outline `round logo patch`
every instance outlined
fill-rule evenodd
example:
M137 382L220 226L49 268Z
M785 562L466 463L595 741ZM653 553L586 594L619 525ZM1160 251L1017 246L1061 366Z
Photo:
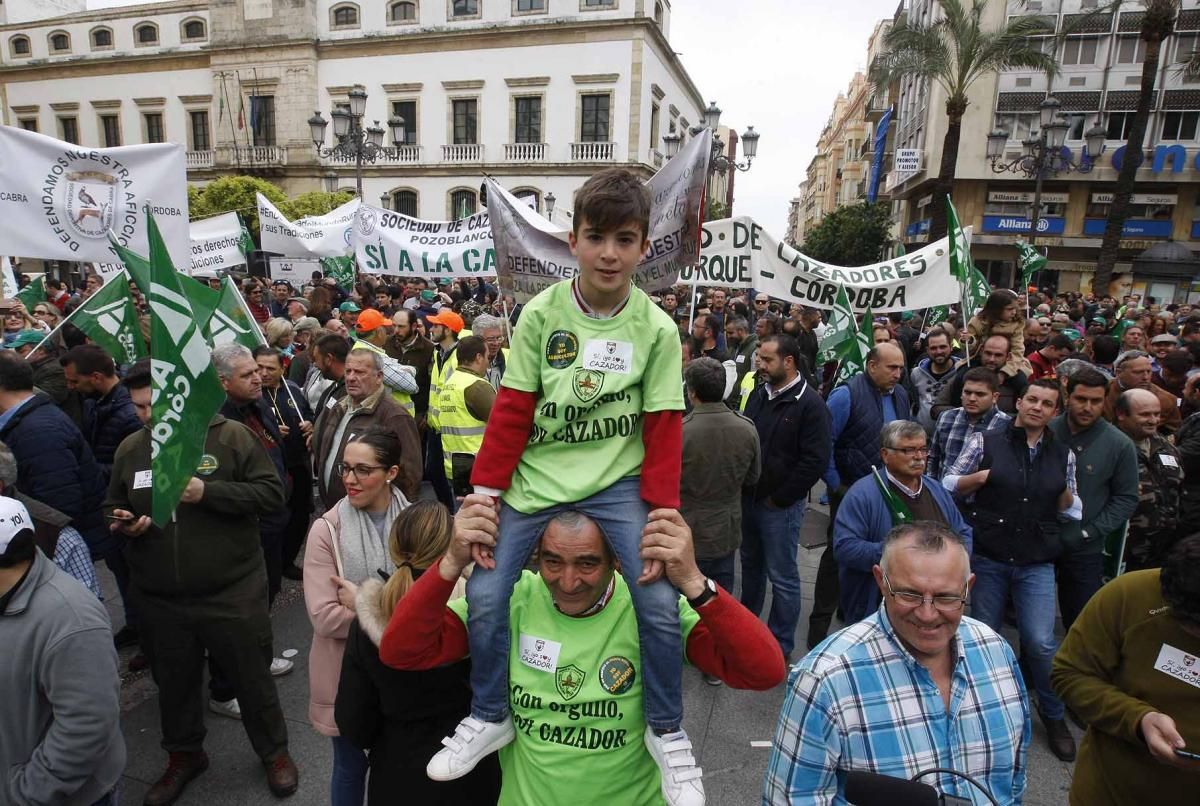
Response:
M599 681L602 687L611 695L621 695L631 688L636 678L636 672L631 662L627 658L620 656L611 656L601 664L599 671Z
M378 218L377 214L371 207L361 206L358 211L357 223L359 233L364 237L370 236L374 230L376 226Z
M199 475L210 475L219 468L219 463L215 456L206 453L202 455L196 471Z
M557 330L550 335L546 347L546 359L549 366L556 369L568 368L575 361L578 354L579 344L577 336L572 332L565 330Z

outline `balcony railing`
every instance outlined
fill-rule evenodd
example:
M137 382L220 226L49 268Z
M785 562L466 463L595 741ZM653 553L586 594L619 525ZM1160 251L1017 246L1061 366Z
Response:
M248 165L281 166L287 164L287 149L280 146L271 145L267 146L234 146L228 149L230 163L235 164Z
M539 162L545 159L547 145L543 143L509 143L504 145L504 157L505 161L524 162Z
M483 162L484 149L482 144L443 144L442 149L442 158L444 162L469 163Z
M588 162L601 161L612 161L615 150L615 142L584 142L582 143L571 143L571 160Z
M188 170L208 169L214 167L215 161L215 153L211 150L204 150L200 151L190 151L186 152L186 166Z
M422 162L422 146L415 144L407 144L407 145L383 147L373 161L364 159L364 165L395 165L418 164ZM355 165L355 159L353 155L346 155L338 153L325 158L323 163L329 165Z

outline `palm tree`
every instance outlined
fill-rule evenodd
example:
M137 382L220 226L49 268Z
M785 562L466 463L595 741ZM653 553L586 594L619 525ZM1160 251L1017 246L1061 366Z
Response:
M1112 199L1093 280L1092 291L1098 297L1107 295L1113 269L1117 259L1120 240L1134 188L1137 169L1144 160L1143 147L1150 112L1155 96L1155 83L1159 67L1162 42L1173 32L1180 0L1145 0L1145 10L1141 21L1140 38L1147 44L1137 104L1132 122L1128 131L1123 160Z
M983 31L980 23L988 0L959 0L937 0L942 12L940 18L925 26L906 19L895 24L884 37L885 50L872 66L870 79L877 91L904 77L937 82L946 93L945 108L949 123L943 142L939 172L933 191L929 240L933 242L943 237L947 228L944 198L951 192L955 176L962 120L969 104L968 92L974 82L985 75L1014 68L1025 68L1055 74L1058 66L1053 54L1045 53L1033 38L1053 34L1053 28L1036 16L1015 16L996 31Z

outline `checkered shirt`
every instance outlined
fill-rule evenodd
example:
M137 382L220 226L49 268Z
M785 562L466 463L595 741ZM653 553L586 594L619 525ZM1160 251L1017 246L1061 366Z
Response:
M963 616L954 639L955 658L948 710L930 673L902 646L882 606L875 614L830 636L793 668L768 767L762 800L763 806L789 804L845 804L845 774L853 769L907 779L934 767L948 768L971 775L989 790L1000 804L1020 804L1026 784L1026 756L1031 733L1029 702L1013 652L1003 638L980 622ZM988 800L963 779L945 774L924 776L921 780L948 794L986 805Z
M79 532L74 527L66 526L60 530L59 536L55 549L53 561L57 567L82 583L99 599L103 599L89 549Z
M975 433L984 433L1001 429L1011 421L1012 417L993 406L990 411L981 416L977 422L972 424L964 408L960 407L943 412L938 419L930 446L927 474L940 481L957 459L968 437Z

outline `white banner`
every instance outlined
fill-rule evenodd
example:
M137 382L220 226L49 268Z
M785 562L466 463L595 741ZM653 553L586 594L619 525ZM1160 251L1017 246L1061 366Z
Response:
M246 257L241 249L241 223L237 213L231 212L190 223L191 256L190 275L200 277L217 277L221 271L246 263Z
M289 282L293 288L298 290L311 281L312 273L320 270L320 258L302 258L294 259L271 257L269 261L269 271L271 280L283 280Z
M183 146L166 143L90 149L18 128L0 125L0 237L8 254L30 257L104 263L115 259L107 238L111 229L118 242L139 254L148 254L144 207L149 202L174 265L188 266L189 252L185 152Z
M351 234L356 213L360 205L360 200L356 198L324 215L305 217L291 223L261 194L256 194L257 198L262 250L290 257L334 257L343 256L351 252Z
M803 255L787 244L779 241L747 216L709 222L704 225L700 263L681 272L680 281L705 285L755 289L787 302L825 309L833 308L839 284L846 287L852 307L861 314L868 307L877 313L917 309L958 302L960 294L959 285L949 271L948 241L943 239L920 250L886 261L861 267L842 267L827 265Z
M647 290L662 288L677 282L681 269L695 260L698 253L699 218L711 144L711 131L706 130L693 138L646 183L651 196L649 231L650 248L634 272L633 283ZM501 289L511 293L518 302L525 302L556 281L573 277L578 273L578 262L571 253L567 241L568 230L555 226L514 197L489 177L487 181L489 206L495 240L497 272Z
M2 275L3 298L8 299L14 299L19 290L14 270L12 264L7 256L0 256L0 275Z
M369 273L427 277L456 277L495 276L497 272L489 216L486 211L455 221L425 221L364 204L359 209L351 239L359 270Z

